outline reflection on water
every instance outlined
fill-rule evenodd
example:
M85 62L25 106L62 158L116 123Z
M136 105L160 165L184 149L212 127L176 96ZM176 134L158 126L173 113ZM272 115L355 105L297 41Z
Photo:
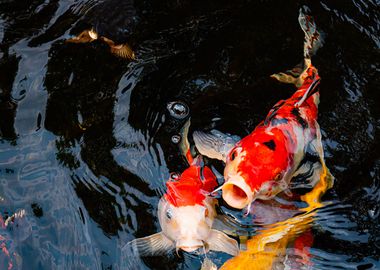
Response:
M241 136L248 134L277 100L287 97L293 90L268 79L270 74L284 70L301 59L303 35L297 24L299 3L279 3L275 1L99 1L26 0L0 2L0 245L9 251L0 255L0 263L18 269L122 269L126 264L121 248L129 240L158 232L156 206L171 172L182 172L187 165L171 138L179 133L185 119L172 118L166 104L180 100L188 105L193 129L214 128ZM314 59L323 79L321 85L320 123L328 167L336 178L334 186L323 199L332 202L318 210L304 239L287 247L284 255L303 260L296 248L308 243L307 233L314 236L308 257L311 269L379 269L380 243L379 210L380 192L379 129L380 125L379 96L379 16L376 2L367 0L310 3L311 10L326 37L325 45ZM109 48L100 42L84 44L67 44L64 40L92 27L99 33L119 43L128 42L136 53L137 61L131 62L109 54ZM202 259L195 255L180 253L128 262L131 269L199 269ZM270 224L288 216L254 222L225 207L221 201L221 211L230 214L221 216L218 227L242 239L262 229L266 221ZM228 255L214 253L208 256L219 266L229 259ZM6 219L25 210L25 215L5 224ZM212 163L220 172L222 164Z
M325 205L321 202L321 198L333 185L333 177L322 161L322 169L319 176L319 180L315 187L309 192L301 196L301 200L305 202L307 206L301 209L302 213L279 222L266 225L259 229L257 234L247 241L247 251L243 251L236 257L226 262L221 269L270 269L277 268L277 265L285 265L293 269L307 269L313 267L311 260L310 248L313 243L313 236L310 230L318 210ZM293 242L293 255L291 252L286 259L284 258L287 253L286 248Z

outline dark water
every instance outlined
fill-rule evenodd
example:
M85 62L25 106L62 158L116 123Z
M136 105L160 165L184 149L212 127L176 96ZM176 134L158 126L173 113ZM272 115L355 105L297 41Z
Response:
M253 130L277 100L288 97L293 91L292 87L275 83L268 75L294 67L302 58L303 34L298 25L298 9L305 1L198 1L176 0L171 1L91 0L0 0L0 213L3 219L17 213L24 215L0 228L0 245L9 251L9 256L0 255L0 269L6 269L11 262L14 269L122 269L123 257L119 249L129 240L157 232L159 228L156 211L158 201L170 172L182 171L188 166L170 137L178 133L187 119L179 120L172 118L165 107L169 101L181 100L189 105L193 130L214 128L243 136ZM322 76L319 121L322 131L327 165L336 179L334 187L324 198L331 203L319 212L313 227L314 243L311 250L313 269L380 269L380 94L379 65L380 3L376 0L355 0L329 1L307 1L319 28L325 33L325 45L312 60ZM135 51L139 61L133 62L113 56L103 44L96 42L89 44L66 44L64 40L90 27L118 42L128 42ZM144 259L137 263L141 269L200 269L200 258L189 254L173 255ZM235 230L243 232L250 230L235 223ZM212 254L222 264L227 256Z

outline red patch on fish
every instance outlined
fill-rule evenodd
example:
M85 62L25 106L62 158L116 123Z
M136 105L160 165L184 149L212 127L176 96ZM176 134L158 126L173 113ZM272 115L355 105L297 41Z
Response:
M210 192L214 190L218 184L217 185L216 177L208 167L204 167L203 170L200 166L196 165L192 165L183 172L177 181L168 181L166 184L168 190L164 196L168 202L176 207L185 206L190 206L198 204L200 205L204 205L203 201L206 197L205 192Z
M238 164L238 172L246 181L252 191L258 190L263 184L273 182L277 180L282 179L283 175L292 164L294 155L297 150L298 144L301 141L310 139L316 135L316 122L318 111L318 105L313 96L320 94L314 91L301 105L297 106L297 103L307 94L307 90L311 87L313 83L320 79L315 68L311 65L307 71L307 76L304 80L303 84L289 99L280 101L273 107L263 122L259 124L251 134L241 140L230 153L229 157L230 161L234 159L234 151L239 151L239 147L244 152L243 157L244 161ZM308 137L303 133L306 129L310 135Z
M245 159L251 162L241 162L238 166L238 170L243 178L247 180L247 184L251 187L252 190L258 189L263 183L276 179L276 177L282 177L279 174L287 168L291 160L291 156L286 146L286 138L283 133L283 132L278 129L272 129L271 132L274 135L270 135L265 131L265 127L262 126L255 129L255 131L240 141L236 147L237 148L242 147L242 149L246 149L245 155ZM270 144L274 145L273 150L266 144Z

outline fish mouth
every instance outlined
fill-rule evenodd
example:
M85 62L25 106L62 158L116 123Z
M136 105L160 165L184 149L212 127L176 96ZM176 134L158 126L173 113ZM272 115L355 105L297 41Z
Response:
M229 179L223 184L222 189L222 196L225 202L230 206L237 209L242 209L250 204L253 200L253 193L249 185L245 183L244 179L240 176L233 176L235 177Z
M203 245L198 245L194 246L179 246L178 248L186 252L190 253L195 251L203 247Z
M180 240L178 241L176 246L177 250L180 249L186 252L188 252L190 253L195 251L203 247L204 247L204 245L203 241L199 240L192 240L188 239L190 240Z

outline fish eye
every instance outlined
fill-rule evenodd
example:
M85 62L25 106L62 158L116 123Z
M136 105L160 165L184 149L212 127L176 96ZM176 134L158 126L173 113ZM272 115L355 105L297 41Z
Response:
M170 172L170 179L174 181L175 181L179 180L180 174L176 172L172 172L171 174Z
M167 209L166 214L167 219L169 219L169 221L172 217L172 211L169 207L169 209Z

